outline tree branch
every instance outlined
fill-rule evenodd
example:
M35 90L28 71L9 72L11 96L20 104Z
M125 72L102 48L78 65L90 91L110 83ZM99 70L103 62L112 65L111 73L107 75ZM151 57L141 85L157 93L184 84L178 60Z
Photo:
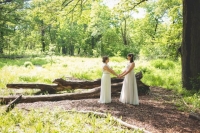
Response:
M133 4L135 5L131 8L127 10L132 10L136 7L144 2L149 1L147 0L141 0L141 1Z

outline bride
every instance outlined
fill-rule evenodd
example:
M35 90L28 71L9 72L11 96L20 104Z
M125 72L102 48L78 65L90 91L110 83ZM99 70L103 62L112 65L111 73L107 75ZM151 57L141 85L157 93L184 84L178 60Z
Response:
M139 105L139 102L138 93L136 79L134 72L134 70L135 64L133 60L134 56L131 52L130 54L127 55L127 59L131 62L128 63L125 71L119 75L119 77L123 77L125 76L123 83L122 89L121 91L120 100L122 103L126 103L135 105Z
M116 76L118 76L109 66L108 64L109 60L110 59L106 56L105 55L102 59L103 63L103 67L102 65L103 70L103 74L101 80L101 86L100 97L100 101L98 102L103 103L110 103L111 101L111 82L110 73Z

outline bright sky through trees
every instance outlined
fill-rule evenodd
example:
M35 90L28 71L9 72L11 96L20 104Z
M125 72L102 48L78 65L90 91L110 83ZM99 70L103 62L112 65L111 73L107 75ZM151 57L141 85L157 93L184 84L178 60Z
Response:
M146 12L145 11L143 8L138 8L138 12L133 12L132 15L134 18L143 18L144 17ZM120 0L104 0L104 2L108 7L112 9L114 6L120 2Z

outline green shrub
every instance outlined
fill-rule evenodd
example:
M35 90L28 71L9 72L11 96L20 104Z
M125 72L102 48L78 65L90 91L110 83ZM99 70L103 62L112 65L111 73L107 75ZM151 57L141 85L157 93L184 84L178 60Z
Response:
M46 58L42 58L36 57L38 58L34 58L30 61L35 65L40 65L41 66L49 63L47 59Z
M125 58L119 57L110 57L110 61L113 62L122 62L126 60Z
M64 64L61 66L65 67L68 67L68 64Z
M165 60L157 59L159 60L155 60L151 62L151 65L155 67L155 68L162 69L171 69L175 68L174 62L173 62L169 60Z
M75 73L71 73L72 77L74 77L78 79L87 80L91 80L93 78L86 72L73 72Z
M33 65L32 62L28 61L27 60L24 64L24 67L31 67L32 69Z
M19 80L21 81L30 82L35 82L41 79L37 76L19 76Z
M0 68L2 68L5 64L1 62L0 63Z
M192 89L197 90L200 88L200 74L195 78L191 79L190 81L192 85Z

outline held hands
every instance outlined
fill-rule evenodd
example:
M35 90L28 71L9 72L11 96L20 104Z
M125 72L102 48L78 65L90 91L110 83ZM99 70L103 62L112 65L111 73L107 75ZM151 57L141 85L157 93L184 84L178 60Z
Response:
M120 78L124 77L120 74L116 76L118 77L116 78Z

